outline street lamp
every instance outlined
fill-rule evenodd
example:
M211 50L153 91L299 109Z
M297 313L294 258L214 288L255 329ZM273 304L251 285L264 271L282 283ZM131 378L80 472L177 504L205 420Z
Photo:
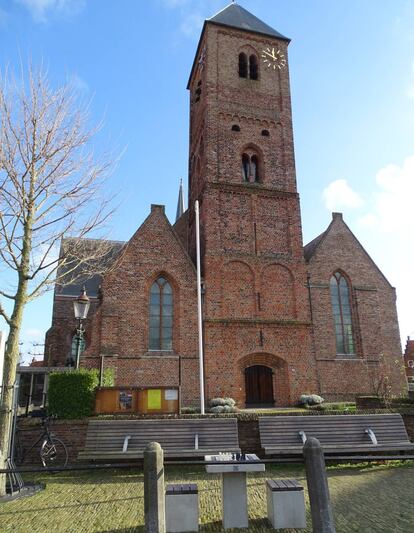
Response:
M86 293L85 285L83 287L80 296L73 302L75 318L78 322L77 333L77 339L76 360L75 367L78 371L79 368L80 358L81 345L83 344L84 336L84 331L82 320L86 319L89 309L90 305L90 301Z

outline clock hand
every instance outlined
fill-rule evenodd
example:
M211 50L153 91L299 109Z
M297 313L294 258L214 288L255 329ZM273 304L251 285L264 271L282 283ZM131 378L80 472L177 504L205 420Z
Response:
M263 50L263 52L262 57L264 57L263 53L264 54L265 54L269 56L273 59L275 59L275 57L271 54L270 53Z

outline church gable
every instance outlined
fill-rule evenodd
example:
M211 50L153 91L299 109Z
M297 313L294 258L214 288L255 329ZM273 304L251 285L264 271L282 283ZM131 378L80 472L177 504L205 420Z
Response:
M352 279L354 284L369 286L384 286L391 288L390 284L383 274L344 221L341 213L333 213L333 219L327 230L313 240L304 247L304 251L305 259L320 282L324 282L329 278L331 273L338 269L343 270Z
M153 350L180 352L184 347L194 349L193 342L187 340L186 335L196 329L195 269L190 259L165 215L163 206L152 205L150 214L127 244L111 271L104 277L102 286L101 323L101 349L103 353L112 354L133 355L144 354ZM161 311L168 314L168 318L161 316L155 305L160 305L164 297L164 304L170 306ZM154 341L154 334L158 335L158 340Z

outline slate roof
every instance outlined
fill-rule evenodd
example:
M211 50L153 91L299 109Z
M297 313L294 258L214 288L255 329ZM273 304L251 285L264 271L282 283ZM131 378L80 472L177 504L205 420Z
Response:
M87 295L91 297L97 297L99 292L99 287L102 281L102 276L99 274L90 275L90 272L93 271L92 261L90 261L88 266L80 264L73 274L77 281L65 285L61 284L56 284L56 295L71 296L79 296L83 285L86 289ZM96 270L100 272L114 263L125 243L121 241L116 241L92 239L71 239L63 239L61 245L61 255L63 255L73 241L82 242L87 250L88 256L93 252L94 247L97 248L103 244L108 246L108 250L105 255L96 260ZM65 264L58 269L57 277L60 278L65 274ZM83 275L83 274L87 268L89 274Z
M235 3L231 3L214 16L205 21L217 24L266 35L289 41L291 40L284 36L270 26L265 23L241 6Z
M304 247L304 256L307 263L311 258L315 252L318 246L325 236L327 232L328 231L325 231L311 241L306 245Z

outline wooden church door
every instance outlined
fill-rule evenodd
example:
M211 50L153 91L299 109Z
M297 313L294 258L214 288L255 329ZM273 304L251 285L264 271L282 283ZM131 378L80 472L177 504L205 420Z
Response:
M270 406L274 405L273 384L273 373L271 368L260 365L255 365L245 369L245 378L246 400L246 405L257 405Z

